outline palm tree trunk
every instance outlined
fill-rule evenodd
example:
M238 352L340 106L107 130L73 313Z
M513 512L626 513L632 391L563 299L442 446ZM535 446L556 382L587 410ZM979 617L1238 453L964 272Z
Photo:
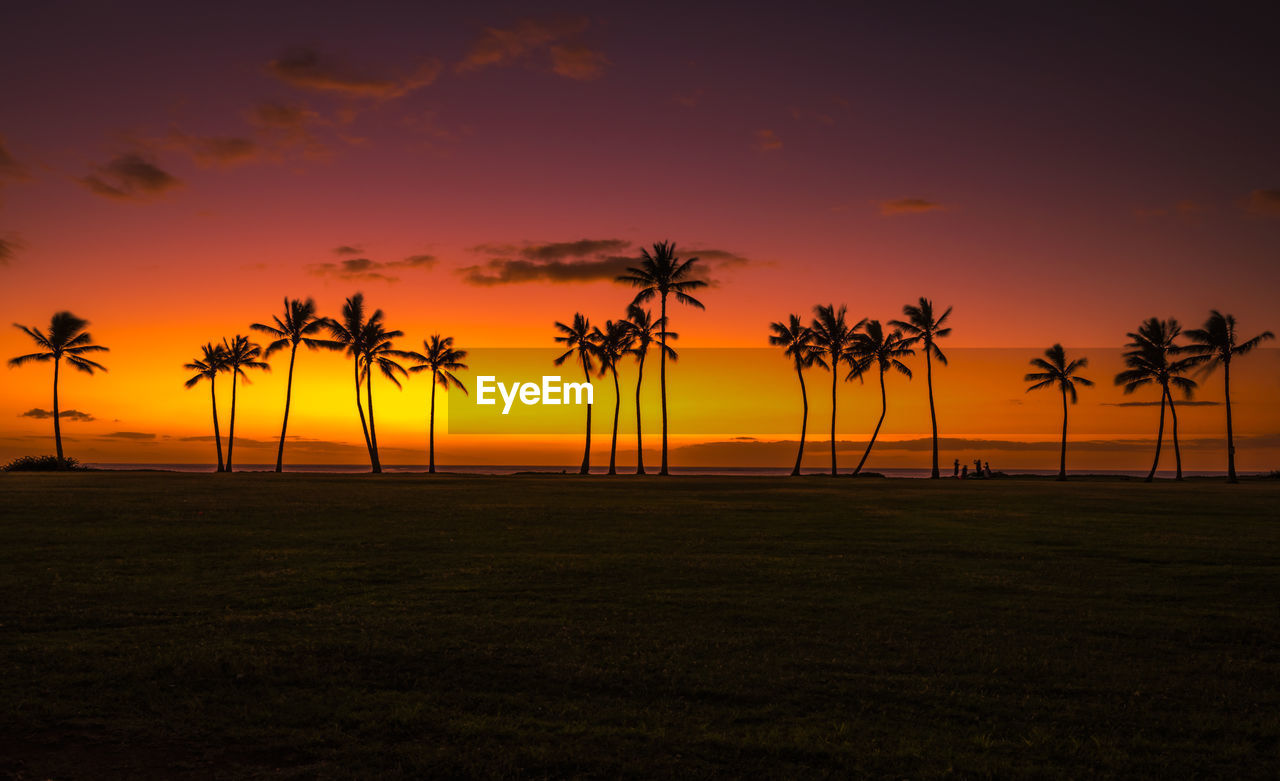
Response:
M661 465L659 474L665 476L669 474L668 465L668 419L665 371L666 359L666 337L665 332L667 328L666 313L667 295L664 291L661 297L661 321L663 325L663 330L660 334L661 343L660 356L660 378L662 423Z
M617 373L616 368L611 366L615 387L615 411L611 444L610 463L608 473L610 475L616 475L616 460L617 434L620 406L620 393Z
M438 378L438 372L433 369L430 403L429 428L429 473L435 473L434 452L434 423L435 407L436 389Z
M372 372L370 367L366 374L367 401L368 409L368 417L370 444L370 452L372 460L372 473L382 473L378 452L372 392Z
M222 452L218 417L216 405L215 380L215 376L210 375L211 400L217 457L217 472L225 472Z
M830 432L831 458L831 476L837 476L836 449L836 410L837 398L836 394L837 384L837 378L836 374L837 370L835 357L833 354L831 367L832 377L832 385L831 398L832 406Z
M1066 459L1067 437L1068 405L1066 388L1062 388L1063 414L1063 423L1061 447L1060 460L1060 471L1057 479L1060 481L1066 481Z
M1228 483L1238 483L1235 466L1235 454L1230 393L1229 374L1230 361L1228 357L1223 363L1224 373L1224 399L1226 411L1227 439L1228 467Z
M880 370L880 385L882 400L882 412L879 420L862 458L853 473L854 476L858 475L863 467L875 442L887 411L887 400L884 379L884 369Z
M1145 479L1146 482L1151 482L1156 472L1159 460L1162 444L1165 410L1165 397L1162 393L1161 399L1158 434L1154 462L1148 475Z
M579 474L588 476L590 467L591 418L593 404L589 403L587 406L584 457L581 465ZM588 384L590 384L590 374L588 373L584 356L583 365L584 375Z
M232 368L233 382L233 392L232 396L228 443L226 463L226 472L233 472L232 461L234 438L234 423L235 425L237 386L238 372L236 368Z
M277 461L275 470L278 474L282 472L283 452L287 428L288 419L291 401L291 396L292 378L296 356L297 342L292 345L287 384L286 401L284 411L284 416L277 457Z
M65 466L64 455L61 441L60 428L60 416L58 392L60 361L60 355L55 360L53 391L53 421L55 437L55 443L57 462L57 468L62 470Z
M809 408L807 400L807 393L803 377L802 368L797 362L796 369L802 393L803 410L802 421L802 428L797 458L791 476L799 476L800 472L804 449L807 426L807 419Z
M643 369L645 354L641 352L639 362L639 368L635 395L636 399L637 443L637 465L636 474L641 475L645 475L645 470L643 462L643 449L641 410L641 392L643 373Z
M932 435L932 464L931 479L940 479L938 444L938 437L935 406L932 386L930 344L926 343L925 347L926 363L926 372L931 419Z
M369 433L361 401L361 391L359 379L360 369L360 358L356 357L353 364L354 372L355 397L359 418L361 423L363 436L372 466L374 460L373 453L370 442Z
M1166 386L1165 393L1168 398L1169 407L1172 424L1172 434L1175 453L1176 473L1175 479L1179 481L1183 480L1182 466L1180 454L1180 449L1178 435L1178 422L1176 412L1175 403L1171 393Z

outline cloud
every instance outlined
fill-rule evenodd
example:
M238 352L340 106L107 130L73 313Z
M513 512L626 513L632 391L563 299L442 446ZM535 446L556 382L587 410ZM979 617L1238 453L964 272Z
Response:
M361 255L364 251L362 248L349 245L341 245L333 249L334 254L341 256L348 255Z
M619 253L631 247L632 242L621 239L584 239L574 241L561 242L510 244L480 244L471 248L472 252L494 255L517 255L529 260L548 261L606 253Z
M441 68L439 61L431 59L422 62L408 74L379 73L364 67L358 67L310 48L297 48L286 52L283 56L268 63L266 70L281 81L295 87L321 92L335 93L348 96L384 99L393 99L430 84L437 78Z
M96 172L78 181L93 193L106 197L121 200L141 200L159 195L182 184L180 180L135 152L119 155L107 163L97 168Z
M1127 401L1129 402L1109 403L1102 403L1101 406L1124 407L1154 407L1161 406L1162 402L1158 401ZM1193 407L1220 406L1221 402L1215 401L1191 400L1177 400L1177 406L1181 407L1188 406Z
M550 69L556 74L576 80L593 80L601 77L609 61L602 52L588 47L579 39L591 24L585 16L551 21L524 19L509 28L486 27L454 69L459 73L529 61L545 53Z
M24 181L29 178L26 169L16 161L8 150L4 138L0 135L0 184L6 179L13 181Z
M249 110L246 120L257 129L261 142L277 153L283 153L298 148L309 158L323 158L328 156L331 150L316 138L311 128L325 123L318 114L305 105L270 101L258 105Z
M380 262L365 258L351 258L334 262L314 263L307 266L308 273L318 276L329 276L346 280L363 280L393 282L399 281L399 277L386 273L390 271L411 270L430 270L439 260L434 256L425 254L409 255L400 261Z
M16 255L17 251L24 246L17 233L7 232L9 233L0 233L0 266L7 265Z
M465 267L459 270L465 283L483 286L541 281L560 283L575 282L611 281L636 262L633 258L611 257L595 260L555 261L534 261L523 259L493 258L482 264Z
M1246 203L1246 210L1251 214L1268 217L1280 217L1280 189L1255 189L1248 195Z
M72 409L59 412L59 419L66 420L71 420L83 422L90 422L95 420L94 416L87 413ZM39 408L33 408L25 412L20 413L19 417L28 417L36 419L51 419L53 415L52 411L46 410Z
M99 438L108 439L120 439L138 441L148 441L155 440L157 435L153 433L149 433L128 431L119 431L103 435Z
M881 216L896 216L916 214L945 210L949 208L940 203L920 198L902 198L893 200L887 200L879 203L879 212Z
M755 140L754 144L754 148L759 151L774 151L782 149L783 143L781 139L777 136L776 132L770 129L756 130L754 136Z
M569 283L611 281L639 261L633 242L621 239L580 239L575 241L513 244L481 244L470 248L471 252L492 256L481 263L456 269L467 284L482 286L536 282ZM680 257L698 257L706 267L716 271L743 267L755 262L741 255L720 249L681 248Z
M1208 211L1208 207L1193 201L1184 199L1178 202L1171 207L1160 207L1156 208L1146 207L1135 209L1134 215L1143 218L1152 218L1174 216L1190 218Z
M257 141L251 138L236 136L221 136L201 137L191 136L175 129L169 134L168 143L189 153L198 164L205 166L229 167L255 161L263 151Z

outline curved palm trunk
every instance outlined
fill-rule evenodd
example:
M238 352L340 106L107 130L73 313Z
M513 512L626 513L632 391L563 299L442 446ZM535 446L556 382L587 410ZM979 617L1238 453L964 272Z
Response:
M1057 479L1060 481L1066 481L1066 459L1067 437L1068 406L1066 389L1062 388L1063 414L1063 422L1060 461L1060 470Z
M620 394L618 378L616 368L611 366L615 388L615 411L613 423L613 428L611 444L610 461L608 472L609 475L616 475L616 461L617 435L620 406Z
M232 370L233 382L233 392L232 396L226 464L226 472L233 472L232 460L234 441L234 430L236 411L237 384L238 372L234 369Z
M1232 415L1230 395L1229 374L1230 361L1228 357L1223 363L1224 373L1224 390L1226 414L1228 466L1228 483L1238 483L1235 466L1235 451L1233 437Z
M926 362L926 373L931 420L932 438L932 464L931 479L940 479L937 424L931 373L931 359L930 350L931 344L926 344L925 348Z
M832 406L830 432L831 457L831 476L837 476L836 447L836 411L837 397L836 392L837 388L836 363L835 357L833 354L831 367L832 375L832 383L831 398Z
M591 421L592 411L593 404L589 403L587 406L584 457L581 465L579 474L584 475L589 474L590 464ZM584 376L588 384L590 384L590 376L584 360L583 364Z
M790 476L799 476L800 472L804 449L807 426L807 419L809 410L809 406L807 400L807 394L801 366L797 362L796 369L802 393L803 410L802 423L802 428L798 452L795 465Z
M662 425L661 460L660 475L668 475L668 420L665 371L666 361L666 339L665 332L667 327L666 314L667 295L664 291L661 297L661 321L663 325L663 333L659 335L661 340L660 359L660 378Z
M1172 434L1175 454L1176 472L1176 480L1183 481L1182 464L1180 454L1180 449L1178 435L1178 422L1174 400L1170 391L1166 386L1165 393L1167 395L1172 424Z
M370 444L369 433L361 401L361 391L359 379L360 369L360 360L357 356L353 361L355 396L357 409L362 428L362 431L367 450L370 454L371 464L372 462L372 452L370 448Z
M368 419L370 443L370 450L372 469L372 473L381 473L382 471L379 458L374 415L374 409L372 393L372 373L371 368L366 373L366 379L368 414Z
M435 473L434 450L434 428L435 406L436 390L438 378L438 372L433 369L432 382L432 387L430 401L429 430L429 466L428 473Z
M59 469L65 468L64 455L61 441L60 428L60 415L58 393L60 361L62 357L58 356L55 360L53 391L53 423L54 427L56 455Z
M215 378L212 374L210 377L211 401L217 458L217 472L225 472L222 452L218 417L216 403L215 382Z
M635 395L636 403L637 439L637 465L636 474L641 475L645 475L645 470L643 462L643 444L641 426L641 391L643 375L644 357L644 353L640 353L639 368Z
M1161 451L1164 425L1165 409L1165 395L1162 394L1161 399L1159 422L1158 434L1154 461L1150 471L1144 481L1151 482L1156 472Z
M284 416L278 449L277 459L275 471L278 473L282 473L283 455L289 413L291 402L291 395L292 379L296 357L297 343L292 344L287 384L286 399L284 411Z
M882 401L882 412L876 427L861 460L853 473L854 477L859 474L869 455L875 442L887 411L887 401L884 378L884 369L880 370L880 385Z

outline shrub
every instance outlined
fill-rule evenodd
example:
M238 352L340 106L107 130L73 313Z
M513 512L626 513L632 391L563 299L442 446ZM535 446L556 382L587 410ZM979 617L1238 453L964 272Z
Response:
M4 465L0 470L7 472L16 471L47 471L72 470L84 470L87 468L79 464L77 459L70 457L65 458L60 461L56 456L24 456L15 459Z

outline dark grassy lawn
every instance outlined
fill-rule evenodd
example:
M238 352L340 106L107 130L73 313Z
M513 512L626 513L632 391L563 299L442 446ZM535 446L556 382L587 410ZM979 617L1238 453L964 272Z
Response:
M789 479L203 475L101 474L0 476L0 773L20 778L301 778L762 776L1275 778L1280 766L1280 483L986 482Z

